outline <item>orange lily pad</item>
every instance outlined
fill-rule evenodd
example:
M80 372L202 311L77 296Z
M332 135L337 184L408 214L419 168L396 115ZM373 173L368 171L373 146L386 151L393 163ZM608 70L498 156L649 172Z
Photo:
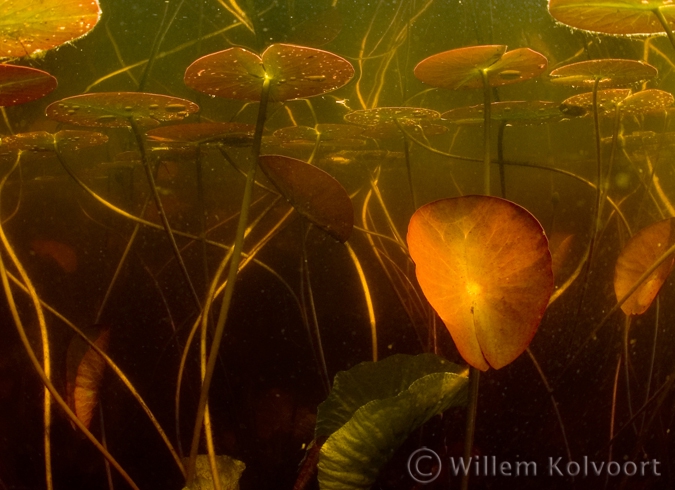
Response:
M608 114L613 115L616 108L631 95L631 89L606 89L597 91L597 109L599 114ZM593 92L587 92L570 97L561 103L561 110L566 113L572 107L583 109L583 115L592 114L593 106Z
M161 122L182 120L190 114L195 113L199 110L198 105L190 101L180 98L156 94L136 92L105 92L80 95L66 98L51 104L46 108L46 115L55 120L80 126L99 127L130 127L130 119L140 126L156 126Z
M675 242L675 218L670 218L653 224L642 229L630 239L620 254L615 267L614 284L615 293L618 299L623 298L639 279L641 275L655 263ZM657 268L621 306L626 315L638 315L644 313L649 307L675 265L675 257L671 255Z
M541 225L528 211L514 203L500 198L484 196L466 196L436 201L423 206L417 210L410 220L407 237L410 254L416 265L416 275L423 292L448 329L462 357L471 365L483 371L491 367L498 369L512 362L527 348L539 325L553 289L553 276L547 240Z
M27 56L40 51L48 50L79 38L88 33L97 23L101 15L101 11L98 0L0 0L0 57L18 57Z
M332 53L318 49L288 44L273 44L266 49L261 56L239 47L232 48L207 55L193 62L186 70L184 80L186 85L198 91L216 96L234 99L260 101L264 78L271 79L269 101L281 101L314 96L335 90L346 84L354 76L354 70L351 64L343 58Z
M354 220L354 212L351 200L346 190L329 174L303 161L280 155L262 155L259 161L260 166L270 180L280 192L293 206L300 214L341 242L347 241L352 232Z
M37 69L14 65L0 64L0 106L6 107L26 103L43 97L55 89L57 85L57 79L46 72Z
M549 75L552 83L566 86L592 88L598 80L598 88L608 88L628 85L650 79L655 77L658 72L656 68L644 62L624 59L600 59L578 62L563 66L552 71Z
M481 72L485 71L489 85L495 87L516 83L533 78L539 75L546 69L547 59L541 54L528 48L521 48L507 52L507 45L484 45L459 48L433 55L421 61L414 69L415 76L423 82L435 87L448 88L453 90L479 88L483 87L483 78Z
M105 359L77 335L70 343L67 354L67 400L70 407L83 424L88 428L94 415L94 411L98 403L98 394L105 370ZM107 327L96 326L91 328L87 335L92 342L103 351L107 350L110 331Z
M347 114L343 117L347 122L366 127L361 134L371 138L384 138L397 137L401 135L398 124L404 127L406 131L414 133L423 133L427 136L441 134L447 131L445 127L432 122L440 119L440 113L431 109L412 107L381 107L354 111Z
M557 20L569 26L590 31L612 34L648 34L665 32L654 11L659 9L661 13L670 24L675 23L675 8L662 0L549 0L549 12Z

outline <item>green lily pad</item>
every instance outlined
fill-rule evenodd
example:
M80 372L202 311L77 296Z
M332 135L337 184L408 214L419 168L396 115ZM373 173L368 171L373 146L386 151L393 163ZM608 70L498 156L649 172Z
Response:
M606 88L624 86L654 78L658 73L656 68L646 62L624 59L599 59L579 62L563 66L554 70L549 74L551 82L555 84L577 87L593 88L597 80L598 88Z
M217 471L220 478L220 486L221 490L240 490L239 481L246 466L243 462L225 455L215 455ZM193 483L188 487L184 487L183 490L212 490L215 488L210 465L208 455L198 455L196 461L196 473Z
M210 123L196 123L172 125L153 129L146 132L149 141L164 142L174 142L194 144L219 143L228 144L233 143L239 147L242 143L251 144L253 137L255 126L243 123L223 122L212 122Z
M549 0L549 12L557 20L569 26L590 31L612 34L648 34L664 32L662 25L655 14L655 10L660 10L665 19L672 24L675 20L675 6L661 0Z
M320 486L322 490L362 490L369 489L377 477L379 470L412 432L431 418L451 407L464 405L467 401L467 370L432 354L423 354L417 356L395 355L378 362L364 362L347 371L338 373L331 394L318 408L316 437L329 436L322 446L318 465Z
M56 47L83 36L93 29L100 17L101 11L98 0L0 0L0 57L21 57Z

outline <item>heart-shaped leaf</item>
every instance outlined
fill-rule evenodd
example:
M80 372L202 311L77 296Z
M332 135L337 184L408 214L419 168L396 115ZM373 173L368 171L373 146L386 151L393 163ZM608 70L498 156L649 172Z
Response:
M466 196L436 201L421 207L411 218L408 230L409 252L416 265L416 274L422 290L447 327L460 353L469 364L479 369L500 368L515 360L529 344L539 325L553 288L553 276L547 240L540 224L528 211L514 203L499 198L483 196Z
M354 76L354 69L348 61L332 53L318 49L287 44L273 44L266 49L261 56L244 49L236 47L208 55L197 60L187 68L184 79L187 86L204 93L216 96L242 100L260 101L264 78L270 79L269 101L280 101L309 97L332 91L346 84Z

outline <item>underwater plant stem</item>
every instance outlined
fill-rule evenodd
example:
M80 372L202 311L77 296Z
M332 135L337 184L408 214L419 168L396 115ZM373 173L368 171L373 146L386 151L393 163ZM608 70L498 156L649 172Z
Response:
M413 206L413 211L417 210L417 199L413 183L412 176L412 171L410 157L410 151L409 143L406 137L406 134L400 121L396 117L394 120L399 129L403 135L403 147L406 165L408 182Z
M630 315L626 315L624 323L623 340L623 355L625 375L626 389L627 405L630 417L633 417L630 377L629 340L629 335L632 316ZM634 430L637 435L637 428L633 424Z
M216 461L210 412L208 401L207 402L204 414L204 429L207 452L214 490L221 490L221 482ZM203 324L201 329L200 348L200 374L203 381L206 368L206 360L207 348L206 344L207 340L207 331L206 324Z
M348 242L345 242L345 246L355 267L361 283L365 299L368 312L371 333L372 353L373 362L378 361L378 351L377 330L376 319L373 306L373 303L366 277L358 257Z
M613 388L611 408L610 416L609 439L610 441L608 449L608 465L612 458L613 447L612 443L614 436L614 429L616 413L616 402L619 376L621 364L621 359L619 356L615 373ZM608 482L607 475L605 479L605 488Z
M28 292L34 306L39 328L42 348L44 375L51 380L51 359L48 333L44 313L37 292L9 241L0 223L0 239L7 254L16 268ZM45 469L46 490L53 490L51 446L51 408L52 402L49 390L45 386L43 402L43 437ZM19 151L13 164L0 181L0 192L2 191L8 178L20 164L22 152ZM12 294L6 291L7 295Z
M467 413L465 437L463 458L465 467L469 466L472 455L477 413L478 397L480 376L480 372L477 368L471 367L469 374L469 399L467 407ZM469 470L463 474L461 482L461 490L468 490L469 486Z
M48 389L54 400L65 413L70 420L77 426L97 449L110 463L120 474L127 483L135 490L140 490L133 480L106 449L100 443L73 412L60 395L43 369L33 350L20 317L18 311L9 283L8 274L0 253L0 278L14 323L27 354L35 370L42 381L46 389Z
M148 160L140 130L131 116L128 120L130 124L138 146L141 156L142 163L148 180L156 207L171 245L175 257L189 289L198 310L201 311L202 307L200 299L191 280L189 272L183 260L161 201L155 182L152 169Z
M503 154L503 144L505 129L507 124L507 120L502 120L499 126L497 144L497 160L499 165L501 197L506 199L506 189L505 172L505 168Z
M187 468L187 486L191 486L195 473L195 466L204 414L217 357L234 290L235 282L242 254L244 238L252 196L253 186L259 158L271 83L271 78L265 77L262 88L258 114L254 136L252 155L252 161L247 176L235 238L226 285L208 359L203 383L201 389L190 451L190 457Z
M672 45L675 49L675 37L673 33L668 24L668 22L665 17L661 11L661 7L657 7L652 11L659 21L664 29L666 34Z
M646 391L646 398L645 405L649 400L650 394L652 381L653 377L654 366L656 354L656 348L658 336L659 321L660 315L660 298L658 294L655 303L655 322L654 333L650 363L649 373L647 382ZM643 415L640 432L644 429L645 415Z
M491 89L488 78L487 69L481 69L480 71L483 83L484 95L484 123L483 158L483 191L485 196L490 196L490 165L491 161L490 156L490 140L491 118Z

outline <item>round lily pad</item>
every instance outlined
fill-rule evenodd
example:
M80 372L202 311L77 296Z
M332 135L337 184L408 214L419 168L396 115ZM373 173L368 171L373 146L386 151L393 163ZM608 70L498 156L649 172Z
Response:
M553 289L553 277L550 254L546 237L540 224L528 211L514 203L500 198L484 196L465 196L432 202L419 208L411 218L407 237L410 254L416 266L416 276L426 297L444 322L463 358L471 365L482 370L501 368L516 359L528 346L538 327Z
M27 56L40 51L51 49L83 36L89 32L97 23L101 15L101 11L98 0L0 0L0 57L18 57Z
M426 136L444 133L448 129L432 122L440 119L440 113L432 109L409 107L381 107L350 112L343 117L349 123L367 127L361 134L370 138L382 138L397 137L401 134L399 124L407 131L415 133L423 132Z
M221 122L215 122L211 123L198 123L171 125L153 129L146 132L149 141L164 142L174 142L183 143L202 144L211 142L232 143L240 145L244 142L250 144L252 141L255 128L253 125L243 123Z
M608 88L628 85L650 79L655 77L658 73L656 68L644 62L624 59L600 59L579 62L563 66L554 70L549 74L552 83L570 86L592 88L598 80L598 88Z
M57 79L46 72L37 69L20 66L4 64L0 64L0 106L6 107L26 103L43 97L55 89L57 85Z
M603 114L608 113L613 114L616 108L631 95L631 89L606 89L597 91L597 109L599 114ZM561 111L566 113L574 107L582 109L584 115L592 113L593 107L593 96L592 92L588 92L570 97L561 103Z
M675 9L673 5L662 0L549 0L549 12L557 20L569 26L590 31L612 34L648 34L664 32L663 27L654 12L657 8L670 24L675 23Z
M423 82L435 87L448 88L453 90L479 88L483 87L483 76L481 72L485 72L489 85L493 87L516 83L539 76L546 68L547 64L546 57L539 53L528 48L521 48L507 52L507 45L484 45L460 48L447 51L430 56L419 63L414 70L415 76Z
M187 68L184 79L187 86L204 93L216 96L242 100L260 100L264 78L271 79L269 97L270 101L281 101L314 96L335 90L348 82L354 76L354 69L348 61L332 53L318 49L287 44L273 44L266 49L261 56L244 49L236 47L208 55L197 60Z
M550 122L562 119L565 115L560 111L559 104L545 101L507 101L505 102L495 102L491 104L491 110L490 114L492 120L507 121L512 124L534 124ZM458 108L446 112L441 115L441 118L448 122L456 124L483 124L484 120L484 105L478 105Z
M332 176L310 164L293 158L279 155L262 155L259 160L260 166L270 180L280 192L293 206L300 214L341 242L345 242L351 234L354 221L354 212L351 200L347 192Z
M130 119L140 126L156 126L161 122L182 120L187 116L198 111L199 107L193 102L180 98L156 94L136 92L105 92L80 95L66 98L49 105L46 110L46 115L55 120L80 126L101 127L130 127Z
M99 146L105 144L108 140L107 136L98 132L71 130L64 130L54 134L42 131L22 133L2 138L2 149L26 151L55 151L56 147L55 144L58 144L60 150L64 150L75 151L86 147Z
M622 251L615 266L614 287L617 299L623 298L639 279L641 275L655 263L675 242L675 218L670 218L658 222L642 229L630 239ZM626 315L638 315L644 313L649 307L675 265L675 257L671 255L659 266L621 306Z

